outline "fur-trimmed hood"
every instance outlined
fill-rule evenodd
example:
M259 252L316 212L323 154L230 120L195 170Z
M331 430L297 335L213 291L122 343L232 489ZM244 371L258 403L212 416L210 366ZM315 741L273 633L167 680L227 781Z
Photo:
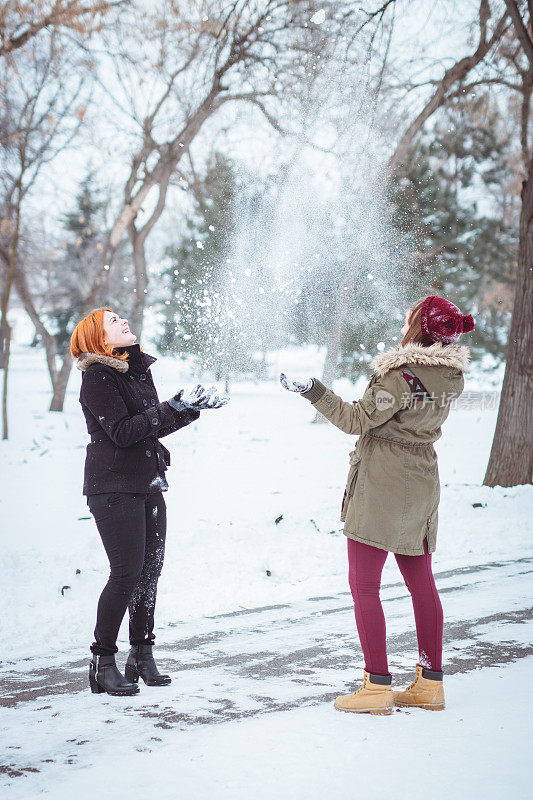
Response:
M128 356L128 360L124 360L103 354L88 352L84 352L80 354L76 361L77 368L84 372L92 363L102 363L113 368L122 373L128 372L131 366L133 372L145 371L158 359L141 350L139 343L119 348L119 351L127 352Z
M371 366L375 375L381 377L391 370L408 364L426 366L443 366L459 370L464 373L469 371L470 347L456 343L445 345L440 342L436 342L428 347L415 343L410 342L404 346L400 346L379 354L371 361Z
M124 361L120 359L102 354L87 352L83 352L77 357L76 364L77 368L84 372L92 363L102 363L112 367L121 372L127 372L129 368L128 361Z

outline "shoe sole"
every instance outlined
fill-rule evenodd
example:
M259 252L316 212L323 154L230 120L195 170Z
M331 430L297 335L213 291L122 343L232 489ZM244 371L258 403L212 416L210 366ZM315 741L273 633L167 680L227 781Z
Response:
M334 706L337 710L349 713L368 713L374 715L389 715L393 713L393 708L376 708L372 709L368 708L364 709L353 709L345 708L334 703Z
M120 691L109 691L94 681L90 682L91 693L105 693L111 696L118 696L123 697L134 696L140 693L138 686L136 691L118 692Z
M171 679L168 680L159 682L149 682L145 681L146 686L166 686L171 684Z
M395 706L399 707L408 708L421 708L425 710L441 711L445 709L445 704L429 704L403 703L395 700Z

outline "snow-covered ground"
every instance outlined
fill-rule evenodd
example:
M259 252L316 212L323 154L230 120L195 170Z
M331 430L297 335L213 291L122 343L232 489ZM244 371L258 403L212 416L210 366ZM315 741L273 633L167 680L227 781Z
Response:
M400 798L459 796L484 797L525 796L527 750L533 728L522 691L531 673L531 560L533 556L533 486L491 489L481 486L496 419L496 409L454 409L437 446L442 489L437 552L433 560L448 627L445 661L448 708L442 715L413 710L378 719L334 713L330 697L359 680L362 668L347 588L345 542L338 515L353 440L330 425L311 425L315 411L305 400L283 391L276 382L234 384L231 404L218 411L202 412L199 421L163 440L170 451L167 551L158 597L158 646L174 676L170 695L144 686L139 698L120 704L117 698L90 695L85 685L87 649L92 637L96 600L106 578L107 560L81 491L86 432L77 398L81 375L73 370L63 415L47 413L50 391L42 352L16 344L10 372L10 440L2 443L0 633L4 646L0 668L5 706L0 733L9 797L32 797L39 791L58 797L90 797L104 783L123 797L128 789L145 788L161 797L228 798L244 796L302 798L354 798L358 793ZM392 665L400 682L407 679L416 653L410 602L392 556L383 577ZM194 380L181 362L159 357L152 369L161 400ZM313 353L296 351L277 355L280 367L300 378L309 375ZM246 663L283 657L287 669L247 674ZM349 400L361 396L344 381L334 387ZM319 664L313 660L318 637L329 644ZM237 640L223 620L241 620ZM122 656L128 645L126 624L119 640ZM207 672L194 672L204 658L210 663ZM214 629L218 633L206 652L202 648ZM473 376L466 390L481 388ZM234 703L235 714L228 712L223 700ZM321 617L336 624L320 629ZM513 741L510 755L502 755L507 742Z

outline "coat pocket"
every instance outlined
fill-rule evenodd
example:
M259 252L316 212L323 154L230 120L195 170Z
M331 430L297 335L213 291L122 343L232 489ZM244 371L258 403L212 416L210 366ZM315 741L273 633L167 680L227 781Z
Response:
M87 445L86 452L86 465L92 470L112 469L116 454L116 449L111 441L107 442L91 442Z
M353 496L359 470L360 456L355 449L350 454L350 466L348 474L347 481L341 505L341 521L345 521L348 505Z
M115 445L115 449L112 463L110 467L111 471L118 472L123 472L129 466L128 462L132 458L126 452L126 448L120 448Z
M156 447L152 441L147 440L125 448L116 447L112 464L110 468L112 472L118 473L124 476L135 477L141 480L145 480L150 478L154 472L153 461L157 462Z

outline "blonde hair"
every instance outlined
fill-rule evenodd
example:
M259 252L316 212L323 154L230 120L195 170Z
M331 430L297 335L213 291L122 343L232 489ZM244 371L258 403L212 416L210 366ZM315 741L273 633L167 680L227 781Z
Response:
M114 312L108 307L96 308L90 312L81 320L77 324L71 336L70 350L73 358L77 358L82 352L87 352L110 356L124 361L128 360L128 353L119 354L114 352L115 348L105 343L104 334L104 311Z
M419 344L426 347L434 344L434 340L424 334L421 327L421 312L422 306L426 298L422 298L414 303L409 312L408 321L408 329L401 343L402 347L411 342Z

